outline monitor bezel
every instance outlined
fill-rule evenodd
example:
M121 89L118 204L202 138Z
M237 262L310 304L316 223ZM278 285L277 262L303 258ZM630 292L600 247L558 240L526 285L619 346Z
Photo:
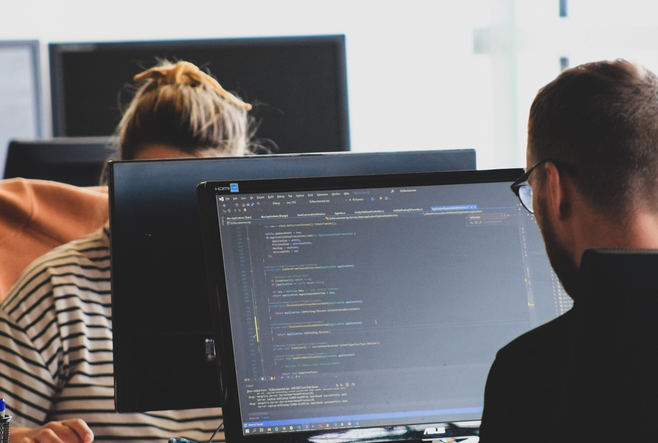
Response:
M400 187L502 182L512 183L523 173L523 169L499 169L495 170L424 172L404 174L377 174L357 176L343 176L316 178L230 181L212 181L199 183L197 193L201 212L208 283L218 355L220 383L224 405L224 430L227 440L236 443L249 443L266 441L270 443L328 443L352 441L382 442L387 441L421 441L428 438L428 430L433 438L447 438L473 435L480 426L469 419L462 422L412 424L405 426L363 428L359 429L381 429L380 433L357 432L353 429L295 431L290 433L270 433L246 436L242 433L243 423L239 401L238 380L235 363L226 285L223 271L217 272L212 270L225 270L219 234L218 203L215 188L230 188L231 183L237 183L240 190L236 195L249 193L327 190L387 187ZM432 434L432 430L444 429L446 432Z

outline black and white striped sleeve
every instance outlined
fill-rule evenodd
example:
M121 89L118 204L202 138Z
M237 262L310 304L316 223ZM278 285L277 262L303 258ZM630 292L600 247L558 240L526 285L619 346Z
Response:
M6 303L0 311L0 394L5 398L10 414L14 416L12 424L17 426L34 427L45 423L57 392L57 357L53 358L49 365L44 358L44 344L46 349L56 349L61 347L57 335L52 333L58 329L53 325L48 326L48 312L44 312L41 319L45 324L39 322L23 327L10 312ZM19 300L26 299L26 303L31 301L31 297L21 292L9 293L14 306L18 305ZM35 311L35 304L31 302L30 306L22 306L14 311L19 316L27 311ZM36 338L38 345L29 335Z

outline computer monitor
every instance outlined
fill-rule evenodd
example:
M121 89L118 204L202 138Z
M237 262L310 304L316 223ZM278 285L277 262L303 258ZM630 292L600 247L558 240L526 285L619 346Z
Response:
M2 81L0 81L0 141L0 175L4 169L6 151L9 141L14 138L33 138L41 136L41 83L39 56L39 42L34 40L20 41L0 41L0 64L3 68Z
M345 38L341 35L324 36L195 40L126 42L114 43L54 43L49 45L52 98L53 132L56 136L92 136L111 135L122 117L121 109L132 99L131 91L124 86L131 83L134 75L155 65L158 59L184 60L209 69L225 89L236 93L255 107L250 113L261 123L255 138L273 141L279 148L274 153L350 151L345 53Z
M537 224L510 189L510 184L523 173L521 169L506 170L387 174L350 177L212 181L199 186L207 267L221 372L226 440L231 443L426 441L478 435L487 375L498 349L521 334L563 313L565 294L549 264Z
M309 176L461 169L474 169L476 165L474 150L449 150L391 153L342 153L273 155L227 158L126 161L111 162L109 172L115 397L117 411L130 412L222 406L212 345L213 335L203 254L200 219L195 189L198 183L205 180Z
M4 174L4 178L22 177L31 179L52 180L77 186L99 186L103 169L109 158L119 156L112 137L62 137L49 139L11 140L8 149Z

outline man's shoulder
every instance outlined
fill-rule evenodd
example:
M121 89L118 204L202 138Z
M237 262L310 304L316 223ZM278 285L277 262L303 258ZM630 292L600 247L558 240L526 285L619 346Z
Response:
M498 358L507 356L537 354L553 353L559 350L565 350L570 342L575 326L576 314L573 308L564 314L548 322L525 333L513 340L498 351Z

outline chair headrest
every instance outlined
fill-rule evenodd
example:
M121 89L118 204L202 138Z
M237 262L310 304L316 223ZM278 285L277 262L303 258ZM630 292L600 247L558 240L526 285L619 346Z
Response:
M580 284L582 297L587 297L587 293L598 292L608 292L621 291L634 293L652 291L658 293L658 250L640 249L592 248L584 251L581 259L580 270Z

